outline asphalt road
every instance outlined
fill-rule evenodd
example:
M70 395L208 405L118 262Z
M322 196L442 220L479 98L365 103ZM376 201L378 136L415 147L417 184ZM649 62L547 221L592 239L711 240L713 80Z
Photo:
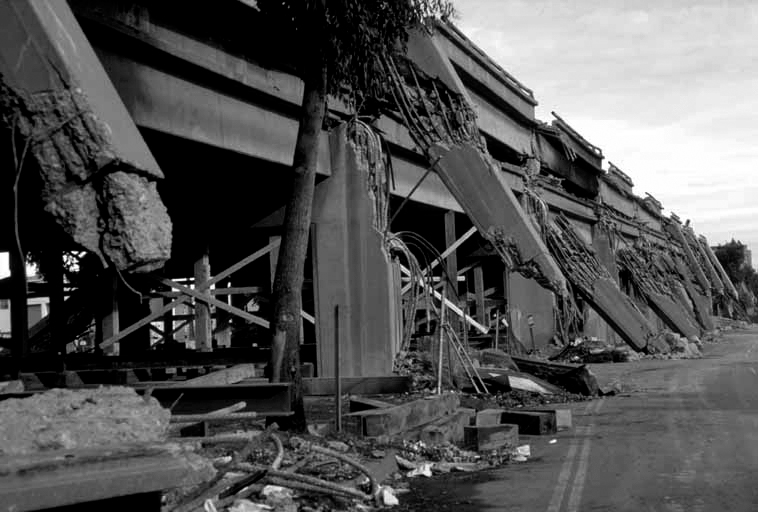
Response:
M620 395L571 405L574 416L574 429L549 438L521 438L532 446L532 459L528 462L478 474L461 474L414 482L413 491L401 498L407 510L584 512L593 511L662 511L667 512L758 511L758 329L730 332L721 343L706 345L703 360L643 361L634 363L593 365L592 369L602 381L619 381L623 391Z

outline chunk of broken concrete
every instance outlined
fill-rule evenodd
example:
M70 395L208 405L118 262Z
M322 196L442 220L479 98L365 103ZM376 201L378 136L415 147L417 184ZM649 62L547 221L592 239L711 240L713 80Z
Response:
M540 412L513 410L506 410L502 416L502 422L514 424L518 425L520 434L525 435L540 435L553 434L557 432L555 420L555 415L549 412Z
M498 450L510 447L514 447L518 444L519 438L519 426L512 424L497 424L499 425L479 426L469 426L464 429L464 444L466 448L475 450L479 452Z

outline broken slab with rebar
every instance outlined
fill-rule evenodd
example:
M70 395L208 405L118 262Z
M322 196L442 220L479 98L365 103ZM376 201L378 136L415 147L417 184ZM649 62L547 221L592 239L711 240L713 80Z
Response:
M355 435L368 437L391 436L428 424L439 418L453 413L458 409L460 402L459 397L451 392L439 395L435 395L409 402L389 408L375 409L348 414L343 416L343 425L345 430Z
M79 246L98 256L105 265L111 265L120 270L146 271L161 267L171 254L171 222L157 189L157 182L163 175L102 65L66 2L47 2L40 0L4 1L0 2L0 120L17 143L16 174L20 175L24 164L35 164L41 189L31 194L43 200L45 213Z

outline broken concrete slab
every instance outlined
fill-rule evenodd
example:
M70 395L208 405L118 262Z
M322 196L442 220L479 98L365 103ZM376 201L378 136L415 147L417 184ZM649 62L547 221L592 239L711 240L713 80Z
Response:
M503 409L485 409L477 412L475 420L475 426L487 426L498 425L502 423L502 415L505 410Z
M515 424L501 424L496 425L478 426L467 426L464 430L464 446L469 449L481 452L486 451L498 450L506 448L515 448L519 442L519 426Z
M432 422L422 427L418 435L418 439L428 445L437 445L449 442L455 444L459 444L464 441L464 429L469 426L476 414L475 409L463 408L459 408L453 413Z
M528 373L499 368L480 368L476 371L488 387L492 387L502 392L506 392L513 389L523 391L539 393L543 395L560 394L564 391L561 388Z
M501 417L501 422L518 425L520 434L525 435L545 435L557 433L556 419L555 412L511 410L506 410Z
M67 2L47 2L40 0L23 0L18 2L0 1L0 31L3 35L0 47L0 116L12 124L6 127L14 130L19 141L28 140L29 158L34 160L39 174L39 190L36 196L42 199L44 210L75 243L98 256L104 265L112 265L120 270L149 271L161 267L171 254L171 220L158 192L156 183L163 175Z
M594 374L584 365L576 365L543 361L533 359L514 356L513 360L523 371L542 379L569 392L579 394L586 396L596 396L598 392L597 380Z
M460 405L460 398L451 392L439 395L435 395L388 408L369 410L348 414L343 417L343 424L346 430L355 435L368 437L389 436L395 435L429 423L446 415L452 414Z

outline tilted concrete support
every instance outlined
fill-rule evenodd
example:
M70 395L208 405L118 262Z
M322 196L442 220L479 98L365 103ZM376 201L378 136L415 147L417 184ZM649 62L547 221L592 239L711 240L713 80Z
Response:
M697 321L704 330L710 331L715 328L711 315L711 302L709 297L703 295L698 289L694 280L694 277L689 267L684 263L680 257L674 255L673 260L678 272L683 277L682 282L692 302Z
M691 248L685 236L681 225L674 219L664 222L664 228L682 247L687 264L698 283L706 294L710 294L711 284L706 277Z
M11 123L18 142L29 148L27 164L33 160L39 169L40 193L46 213L78 244L120 270L151 270L161 266L170 257L171 239L171 222L157 191L156 183L163 175L90 44L65 0L1 0L0 8L0 117Z
M320 378L334 376L334 306L340 306L341 376L377 376L391 374L394 354L394 347L398 347L399 321L396 295L400 292L390 259L384 245L383 234L375 228L376 215L374 198L370 194L364 155L360 154L362 148L347 141L347 128L343 125L331 134L332 176L317 186L314 202L312 250L316 308L315 312L318 338L318 369Z
M694 254L698 260L702 269L711 283L712 289L716 296L724 295L724 285L719 274L717 273L705 251L691 227L685 227L683 230L685 237L689 242Z
M608 271L612 279L618 284L618 270L616 264L615 256L609 232L601 227L597 222L592 228L592 246L598 260ZM584 332L586 336L594 336L613 345L618 344L620 340L618 335L614 329L592 308L587 308L584 320Z
M565 288L565 279L542 240L518 202L502 174L485 150L477 147L470 141L451 142L446 144L433 144L424 148L439 177L485 239L491 242L508 265L527 263L531 270L524 268L513 268L521 273L542 275L542 285L561 294ZM459 95L468 106L472 106L473 102L449 60L433 37L422 32L412 34L408 46L408 56L422 71L430 76L439 78L450 90ZM478 134L472 134L472 139L478 139ZM516 253L518 261L511 261Z
M531 222L497 169L487 161L477 148L471 145L462 145L449 148L434 144L429 151L431 158L437 162L435 168L443 182L462 207L484 238L490 241L507 264L528 264L534 276L542 276L546 282L539 283L549 289L558 292L565 289L565 280L560 270ZM517 254L517 261L511 261L513 254ZM514 268L523 273L525 269Z
M739 294L720 262L712 250L706 238L702 234L699 238L699 242L704 252L714 268L720 275L726 291L732 299L739 302Z

